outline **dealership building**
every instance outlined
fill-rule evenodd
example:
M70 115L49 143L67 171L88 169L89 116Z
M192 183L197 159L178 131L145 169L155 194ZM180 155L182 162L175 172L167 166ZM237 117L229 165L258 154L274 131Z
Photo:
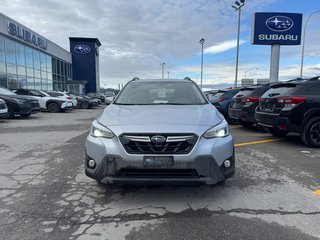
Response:
M80 93L99 92L99 87L100 83L99 76L99 48L101 44L97 38L92 38L70 37L70 52L61 47L25 26L19 23L0 12L0 85L12 89L22 88L26 89L47 90L55 90L68 91L74 93Z

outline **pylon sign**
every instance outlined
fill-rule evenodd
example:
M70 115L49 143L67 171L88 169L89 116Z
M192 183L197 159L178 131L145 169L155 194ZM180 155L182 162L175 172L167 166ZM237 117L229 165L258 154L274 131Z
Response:
M253 19L253 23L252 44L269 45L275 44L282 45L300 45L301 41L302 15L303 14L297 13L276 13L265 12L261 13L255 13Z

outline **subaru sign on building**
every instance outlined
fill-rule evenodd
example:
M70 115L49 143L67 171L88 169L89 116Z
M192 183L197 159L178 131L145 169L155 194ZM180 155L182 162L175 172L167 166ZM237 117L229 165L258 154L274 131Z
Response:
M252 42L253 44L268 45L276 44L281 45L300 45L301 39L302 18L302 14L298 13L255 13L253 20L253 27Z

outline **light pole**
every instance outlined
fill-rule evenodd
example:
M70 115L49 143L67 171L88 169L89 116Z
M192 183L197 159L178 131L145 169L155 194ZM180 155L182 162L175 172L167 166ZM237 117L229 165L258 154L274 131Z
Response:
M163 62L160 64L162 68L162 79L164 79L164 70L165 62Z
M302 46L301 62L300 73L300 78L302 78L303 72L303 67L304 57L305 41L306 27L309 20L311 16L315 14L316 13L320 12L320 10L316 10L318 11L315 11L309 15L304 25L303 37Z
M235 2L235 3L236 4L231 6L236 10L234 11L238 11L238 26L237 41L237 45L236 62L236 69L235 78L235 82L234 84L236 88L237 86L238 69L239 47L239 43L240 31L240 27L241 11L241 6L242 8L245 4L245 0L240 0Z
M259 68L250 68L252 69L247 69L249 70L245 69L245 80L246 78L246 73L253 70L257 70Z
M168 80L169 78L170 72L168 70L167 72Z
M203 47L205 40L206 39L202 38L199 40L199 42L201 45L201 69L200 80L201 78L200 83L200 88L202 91L202 87L203 71Z

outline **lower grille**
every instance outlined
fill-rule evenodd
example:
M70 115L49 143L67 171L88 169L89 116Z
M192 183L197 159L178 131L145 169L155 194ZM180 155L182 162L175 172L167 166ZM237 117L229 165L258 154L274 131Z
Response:
M196 178L199 177L195 169L138 169L124 168L119 171L118 176L123 177L142 177L159 178L163 178L167 177L168 178L172 177L177 178L188 178L192 177Z
M6 104L2 103L0 103L0 109L6 109Z
M150 134L122 134L119 138L123 146L128 153L133 154L186 154L190 153L194 146L198 138L198 136L194 134ZM152 142L152 138L159 136L164 140L160 143L156 141Z

